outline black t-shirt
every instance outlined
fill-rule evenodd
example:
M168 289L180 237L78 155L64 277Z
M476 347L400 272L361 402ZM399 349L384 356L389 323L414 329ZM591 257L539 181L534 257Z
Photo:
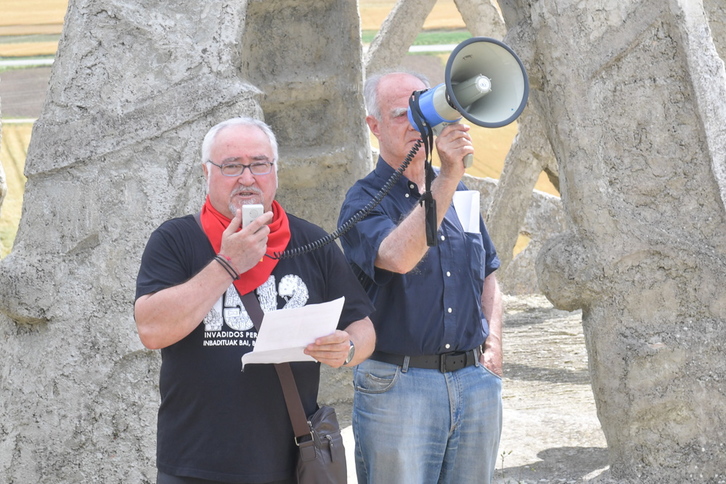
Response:
M231 483L281 480L290 476L294 470L296 451L292 429L277 375L272 365L248 365L241 372L241 356L252 349L256 336L256 331L244 308L234 287L228 289L197 328L183 340L161 350L162 362L160 377L161 403L158 416L157 467L167 474L194 477ZM309 254L279 261L269 280L256 290L261 306L267 311L330 301L345 295L345 303L339 324L340 329L369 315L373 308L336 244L330 244ZM152 234L145 250L137 280L136 298L185 282L213 260L215 251L192 215L166 221ZM291 363L306 415L315 411L319 380L319 364L314 362ZM321 228L288 214L291 233L290 247L298 247L325 235Z

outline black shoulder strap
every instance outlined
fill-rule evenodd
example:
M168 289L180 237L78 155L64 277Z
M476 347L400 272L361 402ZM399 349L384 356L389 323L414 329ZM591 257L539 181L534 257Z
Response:
M424 206L425 212L427 246L436 246L438 242L437 236L437 212L436 201L433 197L431 190L431 185L434 178L434 171L432 165L432 155L434 147L433 134L433 129L429 124L421 111L419 99L423 91L415 91L411 96L409 100L409 109L417 129L421 133L421 137L425 148L425 191L421 197L420 204Z

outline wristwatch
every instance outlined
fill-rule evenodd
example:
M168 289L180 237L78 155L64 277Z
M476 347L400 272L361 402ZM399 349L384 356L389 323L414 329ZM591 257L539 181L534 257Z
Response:
M350 363L354 357L355 353L355 346L351 339L349 341L350 345L349 349L348 354L344 362L344 366Z

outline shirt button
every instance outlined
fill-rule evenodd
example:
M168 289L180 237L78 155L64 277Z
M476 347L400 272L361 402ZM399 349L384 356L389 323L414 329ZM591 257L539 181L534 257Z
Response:
M449 271L446 272L447 277L450 277L451 276L451 272Z
M440 238L443 242L444 241L446 237L443 235L441 235Z
M447 309L448 313L452 313L453 311L453 309L451 308L449 308Z
M446 344L445 347L445 349L450 349L451 345L450 344Z
M407 192L405 195L405 198L409 198L410 196Z

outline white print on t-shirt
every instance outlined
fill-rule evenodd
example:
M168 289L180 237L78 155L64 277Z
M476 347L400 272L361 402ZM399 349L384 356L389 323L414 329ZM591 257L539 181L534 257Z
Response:
M244 346L253 347L257 335L253 323L246 310L234 285L230 285L226 292L221 296L204 319L204 346ZM282 309L291 309L305 306L309 298L309 291L304 281L298 275L285 275L276 287L276 278L271 274L267 281L257 288L256 293L261 307L265 313L277 310L277 302L278 296L286 301Z

